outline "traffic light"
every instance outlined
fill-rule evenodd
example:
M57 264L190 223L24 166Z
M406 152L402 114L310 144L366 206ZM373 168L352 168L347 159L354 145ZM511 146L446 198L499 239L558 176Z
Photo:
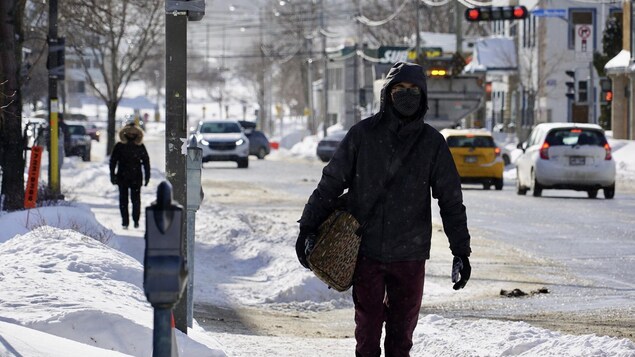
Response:
M566 88L566 97L571 100L576 100L576 90L575 71L573 70L568 70L564 72L566 73L566 75L572 79L570 80L565 82Z
M465 17L468 22L490 21L511 20L521 20L526 18L529 16L529 12L525 6L500 6L496 7L488 6L480 6L482 7L477 7L466 9L465 13Z
M606 105L611 103L613 98L612 85L611 80L608 78L600 78L601 95L600 102L601 104Z

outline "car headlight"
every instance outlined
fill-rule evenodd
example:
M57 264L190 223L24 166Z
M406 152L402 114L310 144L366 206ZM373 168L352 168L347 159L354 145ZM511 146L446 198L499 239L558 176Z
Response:
M237 145L235 146L240 146L244 144L245 142L245 140L241 138L242 139L238 139L235 144Z
M201 139L200 142L201 145L208 146L209 144L209 142L203 139Z

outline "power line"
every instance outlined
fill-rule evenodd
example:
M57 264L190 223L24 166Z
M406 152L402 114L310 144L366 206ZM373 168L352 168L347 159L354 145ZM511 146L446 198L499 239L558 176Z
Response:
M381 26L393 20L402 10L408 2L410 0L404 0L402 4L395 10L395 12L388 16L386 19L377 21L368 19L367 17L362 14L356 17L356 21L357 20L361 23L367 26L374 27Z

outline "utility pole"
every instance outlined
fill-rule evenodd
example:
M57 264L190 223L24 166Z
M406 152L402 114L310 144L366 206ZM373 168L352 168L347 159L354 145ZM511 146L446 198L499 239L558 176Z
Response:
M322 80L323 88L323 102L322 104L323 108L322 112L323 116L323 134L325 138L327 136L328 116L328 87L329 83L328 78L328 64L327 45L324 20L324 0L320 0L320 32L322 36L322 46L323 68L323 82Z
M59 122L58 124L59 104L57 82L60 69L58 65L60 61L60 57L58 31L58 0L49 0L49 18L48 41L49 51L48 56L49 84L49 147L49 158L48 183L50 194L53 199L62 199L60 185L60 154L64 154L59 149ZM62 63L62 77L64 68ZM64 50L62 47L61 51L62 55Z
M312 40L311 36L306 38L307 55L308 53L307 64L307 94L308 116L308 129L312 135L316 134L316 127L314 111L313 96L313 73L312 64L313 60L312 55Z
M456 24L455 28L456 32L456 50L455 50L458 55L462 55L462 51L463 33L462 26L463 16L462 18L463 10L462 6L459 1L455 1L455 20Z
M594 68L593 61L589 61L589 71L588 94L587 93L588 99L588 122L593 124L597 124L598 119L595 113L595 107L596 97L594 81Z
M415 61L417 64L421 64L420 59L421 54L420 47L421 40L420 37L420 3L419 5L420 0L414 0L415 8L415 32L416 37L415 48L416 57Z
M166 31L166 144L165 150L166 156L166 166L165 170L166 176L172 186L174 200L184 207L187 207L186 172L186 155L181 151L187 142L187 110L186 106L187 42L187 18L185 10L180 13L176 11L172 13L166 13L165 21ZM174 309L175 327L181 331L187 334L187 306L188 292L186 289ZM185 221L181 221L181 237L187 236ZM184 248L186 259L189 253Z
M187 152L188 134L186 90L187 86L187 21L200 21L205 13L205 0L192 0L188 1L166 0L165 4L166 10L165 24L166 34L166 99L166 144L165 148L166 162L165 175L172 186L174 200L184 207L188 206L187 195ZM191 319L193 306L191 294L186 289L174 309L175 327L187 335L187 326L192 324ZM187 237L187 222L183 219L180 223L180 231L181 237ZM183 251L186 262L193 253L188 251L187 240L183 239Z

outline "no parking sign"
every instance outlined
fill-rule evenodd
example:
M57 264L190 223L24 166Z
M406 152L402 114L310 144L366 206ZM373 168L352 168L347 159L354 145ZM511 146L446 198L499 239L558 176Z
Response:
M575 45L576 59L581 60L588 61L592 59L593 54L594 50L593 43L593 29L592 25L588 24L580 24L575 26Z

